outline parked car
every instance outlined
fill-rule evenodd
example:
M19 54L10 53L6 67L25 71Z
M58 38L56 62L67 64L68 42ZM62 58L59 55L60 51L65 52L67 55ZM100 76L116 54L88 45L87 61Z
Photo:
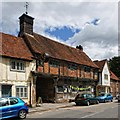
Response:
M99 100L92 94L88 93L84 93L82 94L78 94L75 99L75 100L76 105L85 105L89 106L91 104L99 104Z
M113 97L111 93L102 93L96 98L99 99L99 102L105 102L103 103L110 101L112 102L113 101Z
M119 103L120 101L120 92L118 95L118 99L117 97Z
M14 117L20 117L18 118L22 119L26 118L26 116L28 112L28 108L27 103L26 103L21 99L17 97L8 97L4 98L0 98L0 119L2 119Z

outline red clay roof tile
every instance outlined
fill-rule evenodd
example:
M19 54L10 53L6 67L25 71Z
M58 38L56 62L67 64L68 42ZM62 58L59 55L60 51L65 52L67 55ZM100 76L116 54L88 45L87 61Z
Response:
M111 70L110 73L110 78L113 80L120 80Z
M100 71L102 71L106 61L108 61L106 59L104 60L99 61L97 60L93 62L100 68Z
M0 33L0 42L1 40L2 44L0 44L0 55L8 57L18 58L19 59L32 60L32 56L33 57L31 52L30 51L22 38L18 37L17 37L3 33Z
M86 53L78 49L65 45L50 39L43 36L39 35L35 33L34 32L33 36L31 36L27 34L26 33L26 37L29 42L31 46L34 51L35 52L40 54L43 53L48 53L50 56L51 57L58 59L67 61L79 64L81 64L93 67L98 68L98 66L92 62L92 60L85 54Z

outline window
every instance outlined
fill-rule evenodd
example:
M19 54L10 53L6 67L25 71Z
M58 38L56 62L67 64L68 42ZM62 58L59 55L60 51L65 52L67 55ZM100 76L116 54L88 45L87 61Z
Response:
M62 86L57 86L57 92L64 92L64 87Z
M77 70L78 68L76 64L68 64L68 69L73 70Z
M108 75L106 74L104 74L104 79L107 80L108 80Z
M8 106L9 104L8 99L6 98L0 98L0 107L4 106Z
M86 72L90 72L91 70L91 68L89 67L84 67L84 71Z
M98 75L98 72L96 71L95 70L94 75Z
M44 61L38 60L37 59L37 64L38 66L42 66L43 68L44 64Z
M21 87L16 87L16 95L17 97L26 98L27 96L27 92L28 94L27 89L27 87L25 87L19 86Z
M25 65L23 61L11 61L11 70L21 71L25 71Z
M50 60L49 63L50 66L53 67L58 67L59 66L59 62L55 60Z
M13 105L18 103L18 102L17 98L10 98L10 105Z

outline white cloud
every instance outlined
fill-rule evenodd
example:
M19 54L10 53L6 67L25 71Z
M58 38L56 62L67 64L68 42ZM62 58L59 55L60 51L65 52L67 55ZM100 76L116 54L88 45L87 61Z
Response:
M78 33L68 40L67 42L69 45L76 46L80 44L83 45L84 51L93 59L102 58L100 59L108 58L112 57L118 54L118 21L117 5L115 2L114 4L108 3L103 3L99 4L95 3L97 4L89 4L86 13L88 13L90 17L97 17L101 19L101 21L98 26L93 26L95 25L90 24L84 27L86 28L82 30L82 31ZM94 8L94 10L95 11L91 12L93 9L91 8Z

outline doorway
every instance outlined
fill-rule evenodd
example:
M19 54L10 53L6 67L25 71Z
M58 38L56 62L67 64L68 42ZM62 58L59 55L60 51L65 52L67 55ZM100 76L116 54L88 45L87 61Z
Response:
M12 85L2 85L2 97L11 97L12 89Z

